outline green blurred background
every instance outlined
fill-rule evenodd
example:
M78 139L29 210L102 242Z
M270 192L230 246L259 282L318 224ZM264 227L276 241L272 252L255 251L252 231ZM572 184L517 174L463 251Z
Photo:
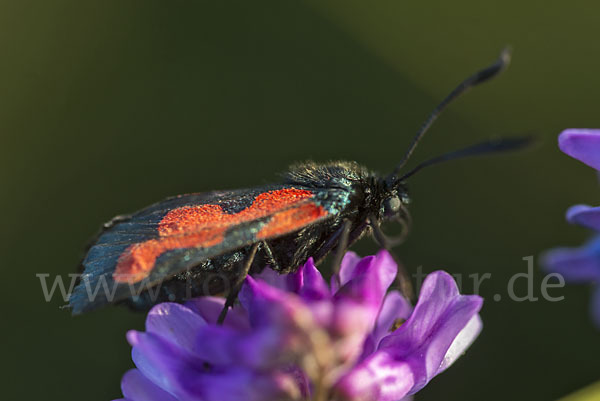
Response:
M439 99L468 74L494 60L507 43L514 48L513 64L506 73L457 102L437 123L416 153L413 162L492 136L537 133L542 144L531 151L484 159L459 161L425 171L411 180L415 226L410 240L397 251L409 269L443 269L466 274L490 272L493 278L482 284L484 332L464 357L417 395L417 400L546 400L560 397L599 379L600 336L588 321L589 288L575 285L552 293L565 296L564 302L512 302L505 296L509 276L527 269L522 258L558 244L580 244L588 233L564 223L564 210L573 203L598 203L598 187L594 171L558 152L555 136L566 127L600 127L598 90L600 85L599 3L588 1L353 1L147 1L0 1L0 174L2 185L2 304L9 319L2 318L3 399L105 400L120 396L119 378L132 365L125 330L143 327L143 315L112 307L73 319L58 297L46 304L35 273L63 274L75 272L84 245L103 221L173 194L259 185L273 181L292 161L350 159L387 173L400 158L414 132ZM370 240L364 240L355 248L363 254L377 250ZM543 273L536 271L536 296ZM501 302L493 301L493 294L505 295Z

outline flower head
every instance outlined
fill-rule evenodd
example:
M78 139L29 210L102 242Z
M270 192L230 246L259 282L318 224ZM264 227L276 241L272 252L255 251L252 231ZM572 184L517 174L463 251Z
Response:
M121 385L126 400L184 400L188 401L269 400L396 400L419 391L435 376L451 365L469 346L482 329L478 314L482 301L479 296L461 296L452 277L441 271L430 274L425 280L415 309L396 291L386 292L395 279L397 267L389 253L381 251L377 255L361 258L352 253L345 254L339 274L328 284L310 260L295 273L283 276L268 269L254 278L248 277L239 295L240 304L230 310L222 326L214 323L225 301L219 298L203 297L190 300L186 304L162 303L153 308L148 315L145 332L129 331L127 338L133 347L132 356L137 367L124 375Z
M547 270L561 274L566 280L576 283L600 283L600 235L597 235L581 247L569 248L557 248L546 252L542 258L542 263ZM558 140L560 149L570 156L581 161L597 170L600 170L600 129L568 129L561 133ZM568 209L566 215L567 221L573 224L579 224L600 234L600 207L594 207L586 205L575 205ZM591 311L593 321L600 329L600 290L598 286L594 292Z

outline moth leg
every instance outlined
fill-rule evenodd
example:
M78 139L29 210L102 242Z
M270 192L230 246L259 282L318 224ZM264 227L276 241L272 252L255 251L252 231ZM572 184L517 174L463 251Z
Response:
M348 247L349 239L349 235L352 223L349 219L344 219L341 227L338 232L339 232L339 239L337 247L334 255L333 266L333 273L336 278L338 286L341 284L340 281L339 272L344 254Z
M373 215L369 216L370 225L373 229L377 241L382 246L388 250L401 244L405 241L410 231L412 224L412 218L406 207L402 204L398 207L400 208L399 213L395 216L394 221L398 223L401 227L401 233L396 237L390 237L384 234L380 227L377 219Z
M395 220L401 227L401 234L397 237L393 239L396 243L394 246L399 245L405 241L411 229L412 225L412 218L407 208L401 203L400 206L400 213L396 216Z
M391 240L384 233L374 216L370 216L370 225L372 229L374 237L377 243L391 254L398 266L398 276L400 283L400 289L403 295L410 300L414 300L414 292L410 278L410 277L405 267L397 257L392 250L397 241Z
M273 270L280 271L281 271L281 267L280 266L275 258L271 248L266 241L264 241L261 243L268 260Z
M253 244L247 257L244 263L242 270L238 276L236 281L232 287L230 292L227 297L225 304L217 320L217 324L222 324L224 321L227 314L229 308L233 306L239 292L244 281L248 275L251 266L254 260L260 242L256 242L258 243Z

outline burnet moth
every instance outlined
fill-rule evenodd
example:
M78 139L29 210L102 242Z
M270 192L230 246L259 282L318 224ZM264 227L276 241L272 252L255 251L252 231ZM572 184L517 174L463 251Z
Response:
M510 54L505 50L494 64L477 72L462 82L434 109L412 141L402 160L388 176L380 176L354 162L306 163L295 165L285 174L281 183L248 189L188 194L169 198L130 215L116 217L104 225L100 233L90 246L82 263L83 273L68 302L75 315L112 303L126 303L135 308L146 309L158 302L183 300L200 295L229 294L227 305L232 305L236 293L246 275L258 273L267 265L283 274L295 271L311 257L318 263L333 250L337 264L346 249L364 235L369 234L383 247L390 248L402 242L410 227L411 221L407 206L409 202L405 181L423 168L444 161L470 156L514 150L523 147L529 142L529 138L513 138L487 141L430 159L405 172L404 167L425 133L449 103L471 88L494 77L508 65ZM382 232L381 223L392 220L404 227L399 238L389 238ZM404 272L403 291L410 296L410 283Z

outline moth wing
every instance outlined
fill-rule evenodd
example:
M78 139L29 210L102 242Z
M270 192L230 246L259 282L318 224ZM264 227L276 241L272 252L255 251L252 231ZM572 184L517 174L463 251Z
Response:
M316 201L314 189L285 186L281 185L247 190L223 191L184 195L166 199L130 216L120 216L105 225L101 233L90 247L82 263L83 273L80 282L68 300L74 315L113 302L129 298L143 288L150 288L168 278L185 271L205 261L228 252L236 250L262 240L266 240L292 232L334 216ZM127 269L127 258L134 260Z

